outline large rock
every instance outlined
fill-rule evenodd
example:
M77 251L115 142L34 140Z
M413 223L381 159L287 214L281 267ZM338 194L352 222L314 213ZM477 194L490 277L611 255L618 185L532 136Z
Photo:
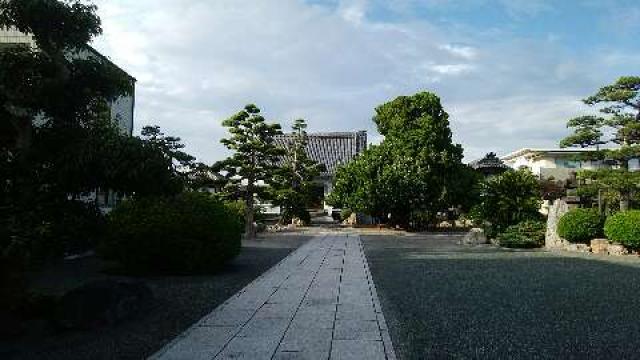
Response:
M474 245L485 244L487 243L487 239L483 229L479 228L472 228L463 238L461 242L465 245Z
M606 239L594 239L590 241L591 247L591 251L595 254L608 254L609 241Z
M56 320L59 326L70 329L92 329L104 326L114 325L138 315L149 307L153 297L152 292L148 286L141 282L126 282L110 280L101 280L92 282L70 291L63 296L58 305Z
M545 239L545 246L547 249L564 250L570 243L558 235L557 230L558 221L563 215L569 211L569 206L564 200L558 199L550 206L547 221L547 229Z

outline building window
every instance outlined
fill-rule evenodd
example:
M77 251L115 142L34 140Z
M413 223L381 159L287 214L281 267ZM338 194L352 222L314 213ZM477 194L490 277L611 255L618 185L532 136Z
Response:
M560 168L568 168L572 169L577 168L581 168L581 165L579 161L570 160L564 159L556 159L555 162L557 167Z

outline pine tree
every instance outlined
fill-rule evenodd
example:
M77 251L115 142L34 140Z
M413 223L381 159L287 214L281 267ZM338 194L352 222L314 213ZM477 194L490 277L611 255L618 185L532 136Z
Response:
M223 191L230 199L236 197L243 200L245 204L245 235L248 240L256 236L253 229L255 198L261 200L266 198L266 187L273 182L274 175L278 168L277 164L279 156L283 155L283 150L274 143L274 136L281 134L281 126L277 124L268 124L260 113L260 109L254 105L250 104L233 116L223 121L223 126L229 129L230 136L221 140L222 144L233 152L231 156L217 163L213 167L214 171L220 172L224 177L226 184Z
M629 200L640 185L634 182L635 176L629 172L629 160L640 157L640 76L626 76L618 79L615 83L603 87L595 94L583 100L586 105L598 107L601 116L590 115L570 119L567 124L568 128L573 129L573 133L560 142L561 147L580 147L585 148L597 146L598 151L583 156L584 159L597 160L604 160L618 165L619 169L609 170L583 171L580 177L597 182L608 189L614 189L619 192L620 204L620 210L626 210L629 206ZM600 145L613 144L614 148L600 149ZM626 184L620 186L613 184ZM608 134L612 135L606 138Z
M290 223L294 218L298 218L305 222L310 222L310 217L307 209L312 199L313 185L313 181L315 177L319 176L322 169L322 165L309 158L306 149L308 142L308 136L306 131L307 125L305 119L297 119L292 126L292 140L286 148L286 153L283 157L283 162L281 168L277 171L272 189L273 204L281 207L281 223Z

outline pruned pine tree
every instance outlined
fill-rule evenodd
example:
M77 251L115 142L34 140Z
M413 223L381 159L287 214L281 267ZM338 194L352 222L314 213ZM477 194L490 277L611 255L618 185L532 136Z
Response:
M286 153L283 157L282 165L275 175L274 182L272 189L272 196L273 204L281 207L281 223L290 223L295 217L305 222L310 222L310 217L307 209L312 200L313 192L313 181L315 177L319 176L324 166L309 158L306 149L308 143L307 124L304 119L297 119L292 126L292 131L291 141L286 148Z
M603 87L595 94L583 100L585 104L599 108L600 115L592 115L576 117L568 121L567 126L574 132L560 142L560 147L580 147L585 148L596 147L598 151L583 156L584 159L595 160L604 160L619 165L619 171L604 171L600 174L587 174L583 177L588 177L600 182L609 189L608 183L628 183L630 179L625 180L620 178L633 176L629 173L629 160L640 157L640 76L627 76L619 78L615 83ZM626 210L629 206L629 200L640 184L629 186L620 187L620 210ZM615 147L600 149L600 145L614 145Z
M284 150L275 144L273 137L282 133L280 124L268 124L257 106L249 104L242 111L223 121L223 126L229 129L230 136L221 140L222 144L233 152L228 158L219 162L214 165L214 170L219 172L227 180L223 191L232 198L236 196L244 200L246 206L245 213L245 230L246 238L251 239L256 235L253 227L255 199L264 199L266 194L265 187L273 182L274 175L278 168L277 164L279 157L284 154Z

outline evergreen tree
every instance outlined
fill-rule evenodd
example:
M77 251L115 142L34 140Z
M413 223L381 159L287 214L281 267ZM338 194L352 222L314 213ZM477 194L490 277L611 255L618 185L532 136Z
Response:
M570 119L567 124L568 128L573 129L573 133L560 142L561 147L597 147L598 151L582 156L582 159L602 160L619 165L620 171L610 171L602 170L598 175L592 172L585 172L581 177L588 178L601 185L608 190L615 189L620 193L620 210L626 210L629 206L629 200L640 187L639 183L635 182L635 176L629 172L629 160L640 157L640 77L634 76L626 76L618 79L615 83L603 87L595 94L583 100L584 103L598 108L601 116L589 115ZM615 145L611 148L600 149L600 145L606 144ZM611 185L613 184L626 184L623 186Z
M280 156L284 154L283 150L274 143L274 136L282 133L280 124L268 124L260 113L260 109L254 105L250 104L233 116L223 121L223 126L227 127L230 134L228 138L222 139L221 143L233 152L230 157L215 164L213 170L221 173L226 181L224 192L230 198L238 197L245 202L245 235L249 240L255 236L253 227L255 199L265 199L267 194L266 187L273 182L274 175L278 169L277 163Z
M274 182L272 188L272 198L273 204L281 207L281 223L287 223L291 222L293 218L298 218L306 222L310 221L310 217L307 209L312 199L313 185L313 179L319 175L322 169L322 166L308 157L306 150L308 139L306 130L307 125L304 119L296 119L292 127L292 141L286 148L286 153L283 157L282 165L279 170L275 173Z

